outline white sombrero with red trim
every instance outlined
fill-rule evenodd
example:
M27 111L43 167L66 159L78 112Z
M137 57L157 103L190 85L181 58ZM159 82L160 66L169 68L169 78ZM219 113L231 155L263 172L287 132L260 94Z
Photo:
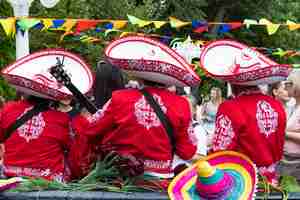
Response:
M118 39L109 44L104 52L108 60L108 61L133 75L137 77L167 85L186 86L192 86L196 85L200 82L200 78L193 70L186 60L173 50L161 42L146 37L138 36L130 36Z
M61 84L57 82L55 78L49 73L49 69L57 63L57 58L64 62L63 63L65 71L70 75L72 83L80 90L83 94L88 92L92 88L93 82L93 76L89 66L84 62L81 58L74 54L63 50L53 49L49 49L37 52L24 57L18 60L12 64L3 69L1 72L5 79L18 90L27 94L50 99L59 100L69 98L73 96L71 92L65 87Z
M245 45L235 41L229 40L218 40L205 45L200 55L200 59L201 67L210 75L214 78L222 80L229 82L233 84L244 85L250 85L269 84L280 81L285 80L291 71L292 69L289 65L281 64L276 63L259 52Z

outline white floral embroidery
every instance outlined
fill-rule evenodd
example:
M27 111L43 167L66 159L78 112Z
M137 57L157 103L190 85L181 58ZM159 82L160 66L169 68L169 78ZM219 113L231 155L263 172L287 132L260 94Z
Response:
M42 113L38 113L40 114L34 116L24 124L17 129L19 136L25 138L26 142L29 142L30 140L37 139L42 133L45 127L45 122ZM22 115L24 115L27 111L32 109L32 107L28 108L27 108Z
M276 172L276 167L278 166L278 162L276 162L268 166L266 166L258 167L259 172L263 174L270 172L268 173L272 173Z
M3 166L4 173L11 173L21 177L21 176L25 176L44 177L49 177L54 180L61 182L65 182L64 177L62 172L54 173L50 171L52 170L48 168L44 169L34 168L24 167L12 166L7 165Z
M105 104L102 108L103 109L100 109L95 113L86 119L91 123L95 123L96 122L104 116L104 114L111 102L111 99L106 103Z
M171 166L171 162L172 164L171 160L161 161L163 160L145 160L144 163L145 168L148 169L169 169Z
M189 126L187 132L188 132L189 140L190 140L192 144L196 146L198 142L197 138L196 133L194 130L193 123L194 122L190 121Z
M267 137L270 135L275 132L278 126L278 114L271 106L268 102L264 101L259 101L257 104L256 116L257 122L258 127L261 133L262 133Z
M233 130L232 123L228 116L222 114L218 116L216 120L216 127L215 136L213 144L213 150L224 150L228 148L228 147L231 143L233 138L234 138L235 134Z
M149 105L144 96L143 96L135 103L134 108L135 109L134 113L137 119L138 123L142 125L148 130L152 127L156 127L161 125L161 123L159 119L154 111L150 105ZM161 99L161 97L155 94L154 93L153 97L160 106L163 112L165 113L167 112L167 108L164 105Z

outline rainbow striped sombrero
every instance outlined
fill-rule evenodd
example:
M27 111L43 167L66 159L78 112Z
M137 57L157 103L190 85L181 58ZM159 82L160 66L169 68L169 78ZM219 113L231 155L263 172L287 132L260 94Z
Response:
M171 200L205 200L209 199L218 200L247 200L254 199L255 195L257 179L257 174L256 167L250 159L243 154L231 151L221 151L210 155L199 161L176 176L168 187L168 193Z

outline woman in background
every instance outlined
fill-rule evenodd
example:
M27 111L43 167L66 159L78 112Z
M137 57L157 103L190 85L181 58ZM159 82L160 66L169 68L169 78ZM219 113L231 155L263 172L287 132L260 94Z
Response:
M300 179L300 105L300 71L296 71L291 73L286 82L284 83L289 95L290 96L295 98L296 104L294 109L287 121L286 132L285 142L284 147L284 159L281 160L280 167L280 171L281 175L288 175L292 176L296 178L299 183Z
M206 131L208 136L208 147L209 149L212 143L212 140L215 129L215 121L217 112L219 105L223 102L222 93L221 89L217 87L212 87L211 91L210 92L210 100L202 105L202 107L200 110L200 120L199 120L203 126L203 127Z

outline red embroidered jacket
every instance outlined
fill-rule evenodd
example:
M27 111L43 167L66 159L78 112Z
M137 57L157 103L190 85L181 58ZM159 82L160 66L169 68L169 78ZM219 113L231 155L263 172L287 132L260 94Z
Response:
M4 167L4 173L8 176L22 176L41 177L52 180L63 181L67 180L70 175L66 169L64 154L64 151L68 149L71 143L71 138L69 134L69 116L65 113L53 110L50 110L40 113L29 120L15 131L11 135L5 142ZM25 101L9 102L4 106L0 113L0 137L3 137L5 130L18 118L26 111L32 108L31 104L24 100Z
M258 167L260 172L272 181L271 179L275 178L275 170L277 162L282 158L283 152L284 138L286 122L286 115L283 107L280 102L269 96L258 93L249 94L247 95L242 95L230 100L226 101L220 105L216 118L216 126L213 144L213 151L226 150L233 150L246 154Z
M82 116L75 117L75 129L77 133L81 133L93 138L93 136L102 136L101 144L110 145L116 149L122 155L130 154L135 157L144 159L144 167L145 173L152 175L156 175L163 178L168 178L174 175L171 170L172 158L171 145L167 134L159 119L142 94L137 89L128 89L114 92L110 101L104 107L91 117L87 119ZM174 128L174 134L176 141L176 154L185 160L191 159L196 151L196 142L192 126L190 107L186 99L164 89L154 88L146 88L154 97L170 120Z

